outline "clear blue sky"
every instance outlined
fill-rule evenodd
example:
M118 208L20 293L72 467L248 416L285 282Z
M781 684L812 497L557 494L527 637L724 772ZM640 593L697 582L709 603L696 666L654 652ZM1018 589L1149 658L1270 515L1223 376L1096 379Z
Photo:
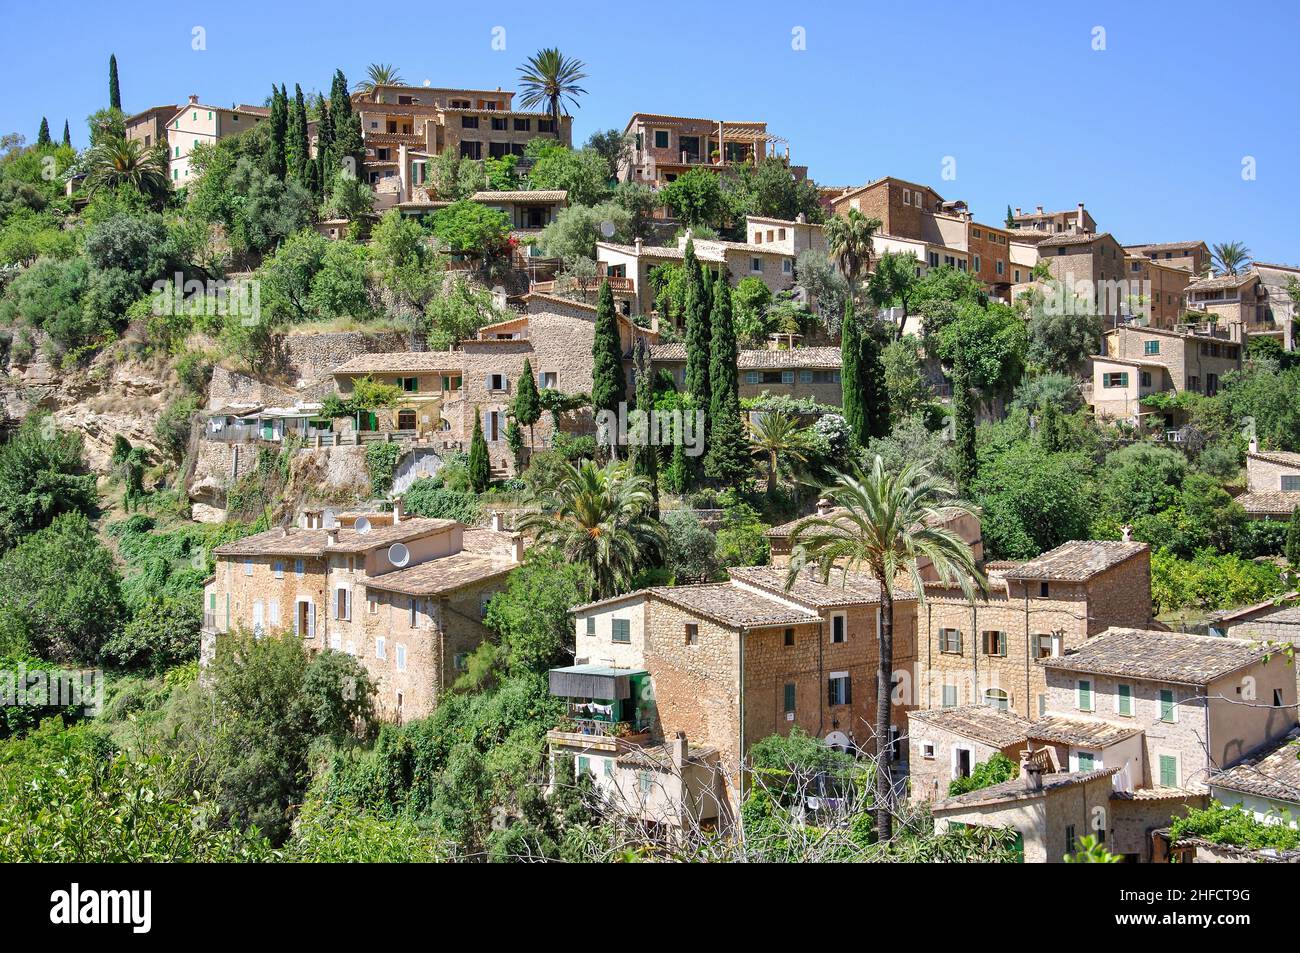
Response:
M513 88L517 65L538 47L555 45L588 64L587 94L575 114L575 140L601 128L622 127L633 110L763 121L791 142L793 159L824 184L857 184L887 174L928 183L946 198L968 200L978 219L997 223L1012 206L1068 208L1083 200L1100 225L1126 243L1192 239L1244 241L1259 260L1300 263L1300 70L1300 5L1293 0L1222 2L795 3L748 0L742 3L398 3L388 16L348 13L366 4L195 3L178 13L175 3L7 3L0 42L0 133L18 130L33 140L42 114L57 138L65 117L72 121L74 144L85 145L84 117L107 102L107 56L118 56L124 106L129 113L197 93L209 103L263 102L273 81L326 90L336 65L354 82L372 61L394 62L410 83ZM190 48L194 26L206 29L206 51ZM506 50L492 49L492 28L504 27ZM1256 179L1242 180L1242 160L1254 156ZM806 50L791 49L795 27L805 28ZM956 179L943 180L942 162L955 158ZM1105 50L1093 50L1095 27L1105 29Z

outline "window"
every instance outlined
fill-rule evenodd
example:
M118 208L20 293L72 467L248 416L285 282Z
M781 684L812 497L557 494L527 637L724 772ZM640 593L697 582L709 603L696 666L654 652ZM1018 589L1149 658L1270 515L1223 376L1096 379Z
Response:
M977 255L973 259L973 269L977 272L981 270L982 266L982 261L981 256Z
M1290 474L1283 474L1280 478L1280 487L1283 492L1295 492L1300 491L1300 475Z
M783 695L783 711L788 715L794 715L796 708L796 685L792 682L788 682L784 684Z
M684 627L684 640L686 645L694 645L698 644L698 624L694 623L687 623Z
M798 379L800 384L808 384L812 383L814 378L813 371L809 370L800 370L798 373Z
M546 371L538 373L538 379L539 386L543 389L556 389L558 386L558 372L552 371Z
M507 383L505 375L497 373L488 375L487 382L487 389L490 391L503 391L507 390Z
M1091 752L1079 751L1076 756L1077 762L1076 770L1080 772L1094 771L1096 762L1094 753Z
M1047 697L1045 693L1040 693L1037 697L1037 708L1039 717L1045 716L1047 708Z
M418 383L418 377L403 377L399 379L400 386L403 392L410 393L418 392L419 388Z
M659 149L665 149L669 148L669 132L666 130L653 130L654 144L654 148Z
M1007 636L1005 632L995 631L984 631L982 635L984 655L1006 657L1007 653Z
M1066 853L1074 853L1076 849L1075 825L1067 825L1065 832L1065 840L1066 844L1065 849Z
M479 128L479 118L476 116L461 116L461 127L468 129L475 129Z
M253 576L253 560L247 557L244 561L244 576Z
M1116 709L1117 713L1122 716L1132 716L1133 712L1132 705L1132 686L1125 684L1117 684Z
M1005 690L991 688L984 691L984 705L1002 711L1008 711L1010 702L1009 695Z
M1159 767L1159 783L1162 787L1177 788L1179 784L1178 758L1174 755L1161 754L1158 759Z
M273 564L273 571L275 579L284 579L284 563L281 561L275 561Z
M1081 711L1093 711L1092 698L1092 685L1090 680L1084 680L1080 679L1077 684L1077 708Z
M630 620L616 618L611 620L611 641L615 643L630 643Z
M1150 372L1144 370L1140 372L1140 382L1142 387L1151 387L1153 382L1152 376Z
M762 273L762 259L759 257L751 257L751 273Z
M513 121L513 125L514 131L530 131L530 119L526 118L520 118L516 117Z
M614 769L614 764L613 759L608 759L603 759L603 773L606 778L613 778Z
M941 628L938 633L939 641L939 651L943 654L962 654L962 635L961 630L945 628Z
M1041 581L1039 595L1042 598L1048 598L1050 594L1050 586L1048 581Z
M586 634L589 636L594 636L596 629L596 621L594 616L589 616L586 620Z
M1060 647L1058 637L1052 634L1039 634L1034 636L1035 644L1036 658L1040 659L1054 657L1060 655Z
M462 157L474 160L481 160L482 156L482 143L479 141L468 140L460 142L460 153Z
M792 370L780 372L780 382L783 384L793 384L795 381L795 372Z
M1172 723L1176 721L1176 708L1173 689L1161 689L1159 693L1160 703L1160 718L1162 722L1168 723Z
M939 263L939 256L937 252L928 252L928 263L930 267L938 267Z
M783 635L784 647L793 647L795 644L795 636L793 628L785 628Z
M367 605L368 613L373 615L378 613L378 608L379 604L378 595L375 593L367 592Z
M831 631L832 637L832 643L844 643L846 640L846 616L841 613L831 616L832 627Z
M1273 707L1282 707L1284 703L1283 694L1281 689L1273 689Z
M508 120L504 117L491 117L491 129L495 131L505 131L508 127Z
M351 592L348 588L342 587L336 588L335 611L335 618L346 621L351 619L350 609L351 603Z
M305 575L305 563L303 559L295 559L295 573L299 578Z
M1160 352L1160 340L1150 340L1144 342L1144 354L1149 356L1152 355L1158 355Z
M756 385L762 383L762 377L760 372L756 371L745 371L745 383Z
M933 760L935 756L935 745L932 743L924 743L922 746L922 754L924 759Z
M415 628L418 623L418 614L419 604L417 598L411 597L408 600L408 623L410 628Z
M453 654L453 668L458 672L465 672L468 668L468 653L461 652Z
M580 777L590 774L590 758L583 756L579 756L577 759L577 774Z
M396 656L395 660L397 672L406 671L406 646L400 643L396 645Z
M377 659L386 659L386 641L384 637L380 636L375 638L375 647L374 652Z
M912 204L911 199L911 191L907 189L903 189L903 201L904 205L910 206Z
M847 672L833 672L828 679L828 704L832 706L850 705L852 701L851 694L851 679Z
M958 703L957 686L953 685L943 685L941 691L941 707L956 707Z
M788 275L792 274L793 264L790 259L783 259L782 264L782 268L783 274Z

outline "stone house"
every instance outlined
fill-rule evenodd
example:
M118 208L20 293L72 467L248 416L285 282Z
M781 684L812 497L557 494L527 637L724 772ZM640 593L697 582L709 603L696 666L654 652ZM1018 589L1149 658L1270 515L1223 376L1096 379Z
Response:
M617 177L620 182L638 181L659 189L693 168L707 168L719 171L742 164L755 164L764 158L777 157L780 150L788 164L790 157L789 145L786 140L768 133L765 121L738 122L643 113L634 113L625 126L624 136L629 148L618 164ZM792 167L790 172L799 178L806 177L806 167Z
M1126 248L1125 266L1129 282L1138 284L1130 298L1130 304L1137 320L1151 327L1170 329L1182 322L1186 304L1186 289L1194 277L1188 269L1164 260L1158 260L1134 253Z
M1260 451L1257 441L1252 438L1246 458L1247 470L1247 492L1236 498L1250 516L1259 519L1288 519L1295 508L1300 505L1300 453L1277 451Z
M436 437L457 442L464 438L458 431L453 436L451 422L442 413L442 406L460 400L463 389L463 354L453 351L398 352L361 354L336 367L333 372L337 392L345 397L351 394L358 379L368 377L377 382L398 387L402 396L395 406L359 414L353 425L360 431L397 431L414 433L418 437Z
M1036 246L1038 261L1046 264L1052 280L1059 282L1069 306L1073 306L1072 296L1082 302L1081 306L1103 316L1109 324L1129 313L1132 292L1125 267L1125 252L1110 233L1064 232L1044 237Z
M1167 267L1179 268L1197 276L1206 274L1211 265L1211 252L1204 241L1180 242L1126 245L1123 250L1131 256L1139 256L1151 262L1158 262Z
M1169 789L1204 794L1210 777L1289 733L1296 725L1296 676L1281 658L1268 659L1268 647L1253 641L1128 628L1112 628L1071 651L1039 662L1046 673L1049 711L1062 714L1067 721L1092 725L1089 731L1048 722L1041 740L1055 745L1080 771L1096 764L1125 773L1128 787ZM1113 732L1099 723L1124 729L1123 733ZM1134 750L1133 738L1140 740L1140 751Z
M1012 217L1012 228L1021 232L1030 232L1050 234L1096 234L1096 222L1086 209L1084 203L1080 202L1075 208L1060 211L1046 212L1043 206L1037 206L1033 212L1025 212L1019 207L1014 210Z
M168 144L168 124L177 114L180 107L176 104L155 106L129 117L125 121L125 139L138 141L147 151Z
M191 95L187 104L177 109L166 124L166 133L170 173L173 189L186 185L194 177L190 165L190 156L194 147L200 144L212 144L220 139L246 131L270 116L268 108L241 104L233 109L200 104L197 95Z
M1289 321L1279 321L1271 305L1268 286L1261 282L1259 273L1253 269L1242 274L1199 277L1192 280L1187 289L1187 307L1190 312L1204 315L1207 321L1218 327L1236 328L1243 339L1252 336L1271 337L1289 351L1292 345L1292 333ZM1289 296L1283 295L1283 299L1289 303Z
M840 375L841 351L835 347L797 347L788 349L772 347L764 349L742 349L738 351L738 392L741 399L759 397L765 394L800 399L809 398L821 404L839 407L843 401ZM651 352L653 367L669 371L679 388L684 388L687 358L684 343L653 345Z
M910 711L908 736L910 795L914 800L931 801L946 798L950 781L970 776L976 765L986 763L996 754L1002 754L1017 764L1030 726L1029 720L1012 712L979 704L954 707Z
M1144 408L1144 400L1152 394L1187 390L1208 395L1217 393L1224 375L1243 366L1243 339L1238 325L1228 325L1225 329L1195 328L1185 325L1173 330L1124 324L1111 329L1103 334L1103 352L1092 357L1093 371L1090 405L1097 417L1136 419L1153 412ZM1165 426L1172 427L1179 423L1179 411L1160 411Z
M1254 261L1251 268L1259 277L1260 284L1264 290L1268 310L1275 325L1284 331L1284 348L1292 351L1295 347L1295 340L1293 322L1300 313L1296 302L1291 296L1290 291L1294 282L1300 282L1300 267L1292 265L1272 264Z
M918 641L915 703L922 708L952 707L983 703L1035 720L1049 710L1046 681L1039 659L1055 657L1085 644L1088 639L1112 625L1144 626L1151 620L1150 551L1144 543L1074 540L1024 563L990 563L985 566L989 579L989 595L971 605L956 587L928 581L924 605L918 607Z
M403 516L398 497L390 521L377 520L375 525L354 518L349 525L275 528L216 548L216 574L204 585L203 664L218 650L223 636L238 629L258 635L280 634L302 639L311 651L343 651L355 657L377 683L376 708L382 718L397 721L428 716L464 668L464 659L490 634L481 622L489 596L505 587L506 577L522 558L523 539L490 530L469 530L454 521Z
M1300 729L1296 729L1229 768L1213 773L1207 781L1214 800L1230 805L1239 804L1261 821L1272 823L1286 823L1293 827L1300 826Z

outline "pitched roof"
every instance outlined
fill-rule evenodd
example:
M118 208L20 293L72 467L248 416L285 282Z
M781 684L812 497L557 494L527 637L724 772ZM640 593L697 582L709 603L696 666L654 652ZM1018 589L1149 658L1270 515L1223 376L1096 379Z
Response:
M798 575L793 585L787 592L785 585L787 571L784 567L766 566L734 567L728 571L735 582L760 589L778 598L791 600L813 610L853 605L874 604L880 601L880 584L866 573L856 572L847 573L840 569L833 569L827 583L822 583L810 569ZM910 592L899 590L895 592L895 599L902 600L913 598Z
M1249 516L1288 516L1300 503L1300 492L1274 491L1258 491L1241 494L1234 499L1241 505Z
M1050 792L1108 777L1119 771L1118 766L1087 772L1047 774L1043 776L1041 789L1035 790L1026 787L1024 779L1019 778L936 802L933 806L933 811L937 812L991 804L1006 803L1043 797Z
M655 745L632 747L616 757L617 764L656 770L670 771L675 767L673 748L671 741ZM698 746L688 744L687 758L689 762L699 764L707 762L717 754L717 748Z
M378 526L364 533L352 528L338 527L338 542L330 544L328 534L334 530L290 527L273 529L219 546L213 551L220 556L258 556L263 555L322 556L329 553L348 554L362 553L398 542L405 542L443 531L457 524L455 520L411 517L396 525Z
M1031 724L1027 719L1009 711L1004 711L985 705L967 705L963 706L913 711L908 713L909 720L917 721L950 733L995 747L1004 748L1025 740L1027 731Z
M841 349L837 347L801 347L786 349L748 349L739 351L737 365L739 370L753 370L778 368L825 369L839 369L842 365Z
M1300 469L1300 453L1280 451L1251 451L1247 453L1247 458L1253 458L1272 463L1294 467Z
M1033 723L1027 734L1027 738L1062 744L1089 747L1105 747L1142 733L1141 728L1098 721L1050 715Z
M757 593L745 590L728 582L676 587L655 587L647 590L653 597L732 628L748 628L820 622L820 616Z
M1272 612L1258 615L1244 623L1238 624L1249 624L1249 622L1255 622L1273 624L1300 625L1300 606L1288 606L1279 608Z
M1072 540L1020 565L1006 574L1006 578L1026 580L1084 581L1148 550L1147 544L1135 542L1084 540Z
M597 249L605 248L628 255L650 258L680 260L684 259L684 249L668 246L642 245L639 250L636 246L605 242L597 242ZM725 263L725 255L711 246L695 247L696 256L698 260L704 260L716 263Z
M333 370L333 375L352 374L414 372L428 372L446 370L460 370L465 362L463 353L456 351L406 351L362 354L355 356Z
M430 559L417 565L367 578L365 584L367 588L418 596L434 596L509 573L518 565L510 558L475 552L463 551L443 557Z
M1087 244L1108 237L1113 237L1107 232L1101 233L1056 233L1048 236L1038 243L1039 246L1064 246L1080 244Z
M1211 776L1207 781L1211 786L1265 798L1300 803L1300 728L1294 728L1287 735L1239 763Z
M1047 668L1067 671L1119 676L1192 685L1203 685L1261 659L1269 651L1266 646L1247 640L1184 633L1111 627L1076 650L1057 657L1043 659L1038 663Z
M1193 278L1187 288L1188 292L1205 290L1232 289L1242 286L1259 277L1256 271L1252 270L1241 274L1233 275L1225 274L1206 278L1202 277Z
M1125 250L1144 251L1153 251L1178 250L1200 246L1205 246L1205 242L1199 240L1187 242L1170 242L1139 244L1129 244L1123 246Z
M558 202L567 201L568 190L488 190L473 193L470 197L472 201L481 202L499 201L504 202Z

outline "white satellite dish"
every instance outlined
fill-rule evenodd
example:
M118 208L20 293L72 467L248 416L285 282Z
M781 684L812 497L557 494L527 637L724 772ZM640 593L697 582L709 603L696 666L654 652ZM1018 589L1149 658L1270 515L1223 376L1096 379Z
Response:
M410 560L410 553L408 548L402 543L394 543L389 547L388 554L389 562L394 566L400 568L406 566Z
M602 236L608 239L614 236L617 230L615 224L610 220L603 220L600 224L600 229Z
M371 528L371 524L368 518L364 517L358 517L354 524L354 528L358 534L365 534L369 532Z

